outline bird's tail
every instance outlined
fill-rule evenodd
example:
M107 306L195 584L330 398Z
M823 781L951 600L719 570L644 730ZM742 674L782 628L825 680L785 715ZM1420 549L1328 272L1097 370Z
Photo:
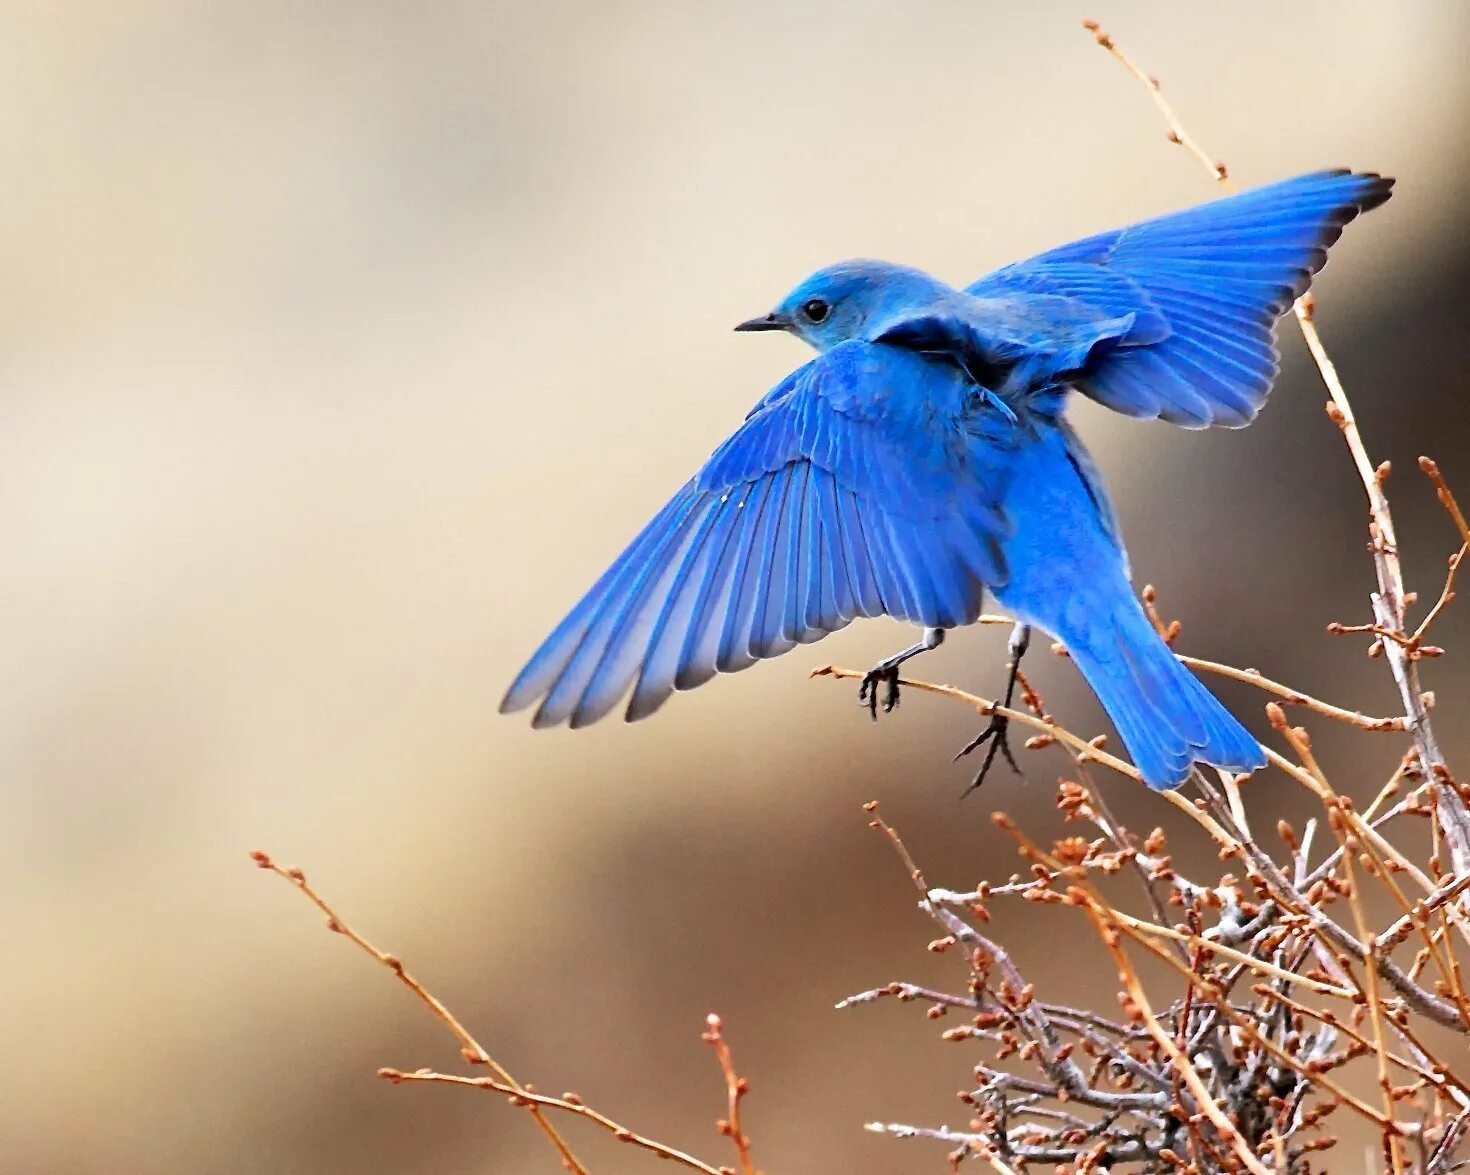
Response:
M1112 635L1117 639L1081 641L1067 648L1118 730L1145 782L1154 789L1170 789L1183 783L1195 761L1242 773L1265 765L1261 746L1177 658L1157 633L1130 591L1112 610Z

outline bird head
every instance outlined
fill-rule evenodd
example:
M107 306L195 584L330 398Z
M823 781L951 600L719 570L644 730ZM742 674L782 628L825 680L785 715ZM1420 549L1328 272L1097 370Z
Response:
M873 339L902 309L931 301L949 291L940 281L916 269L874 260L850 260L820 269L799 283L769 314L743 322L733 329L740 331L788 331L822 352L850 339Z

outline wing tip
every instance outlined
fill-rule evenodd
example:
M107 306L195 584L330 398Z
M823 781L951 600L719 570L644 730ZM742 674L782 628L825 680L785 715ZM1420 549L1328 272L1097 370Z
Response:
M1374 172L1347 172L1355 178L1366 183L1363 193L1356 202L1356 213L1360 214L1381 206L1392 197L1397 178Z
M528 672L524 669L506 690L497 707L497 713L504 715L510 715L523 711L529 707L547 692L545 682L538 684L528 680Z
M1309 289L1313 278L1327 265L1329 251L1341 237L1346 226L1363 214L1383 205L1391 198L1396 179L1373 172L1356 172L1349 169L1334 169L1324 174L1358 182L1362 186L1355 188L1351 198L1332 209L1324 219L1317 246L1290 286L1290 297L1282 308L1282 313Z
M665 704L671 693L671 687L665 686L647 692L636 688L623 714L623 722L630 724L641 721L653 715Z
M514 697L508 692L501 700L497 707L497 713L504 715L511 715L524 709L530 704L529 700L522 700Z
M549 729L564 723L571 725L570 720L571 716L563 707L551 708L551 697L549 693L531 718L531 729L540 730Z

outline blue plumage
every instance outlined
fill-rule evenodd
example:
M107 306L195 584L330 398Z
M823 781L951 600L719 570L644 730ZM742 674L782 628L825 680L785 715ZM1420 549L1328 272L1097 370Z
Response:
M1094 367L1071 382L1079 391L1128 416L1161 418L1188 428L1248 425L1262 405L1279 367L1273 327L1326 261L1327 251L1350 219L1388 199L1393 181L1374 175L1324 170L1073 243L1001 269L968 287L970 295L986 299L1049 295L1090 304L1114 316L1131 313L1138 317Z
M1349 219L1387 199L1393 182L1373 175L1323 171L1083 240L1001 269L960 292L917 270L871 261L843 262L807 278L771 314L742 328L790 330L820 353L777 385L630 545L537 651L505 695L503 712L540 703L532 724L582 726L603 716L630 692L628 720L654 713L670 695L837 631L858 617L889 615L940 633L975 621L987 589L1004 607L1062 640L1107 710L1148 784L1175 787L1197 761L1244 772L1264 763L1260 747L1161 642L1130 590L1125 552L1098 471L1061 414L1072 389L1130 416L1157 417L1188 427L1246 425L1260 409L1277 370L1274 323L1303 291Z

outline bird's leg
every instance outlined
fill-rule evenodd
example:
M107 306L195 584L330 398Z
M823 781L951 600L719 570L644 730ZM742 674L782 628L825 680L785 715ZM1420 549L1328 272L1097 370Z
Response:
M898 669L902 664L919 654L938 647L943 641L945 634L943 629L925 627L920 641L896 654L877 663L867 671L860 685L858 697L859 704L867 707L873 719L877 720L879 685L887 683L882 705L885 713L891 712L899 702L899 688Z
M956 761L989 742L985 758L977 774L965 791L966 795L982 785L998 753L1002 754L1016 775L1023 774L1016 762L1008 743L1009 719L1004 715L992 712L988 726L955 756ZM1030 626L1019 622L1014 626L1009 640L1008 678L1003 701L996 703L1010 709L1019 676L1020 663L1029 646Z

